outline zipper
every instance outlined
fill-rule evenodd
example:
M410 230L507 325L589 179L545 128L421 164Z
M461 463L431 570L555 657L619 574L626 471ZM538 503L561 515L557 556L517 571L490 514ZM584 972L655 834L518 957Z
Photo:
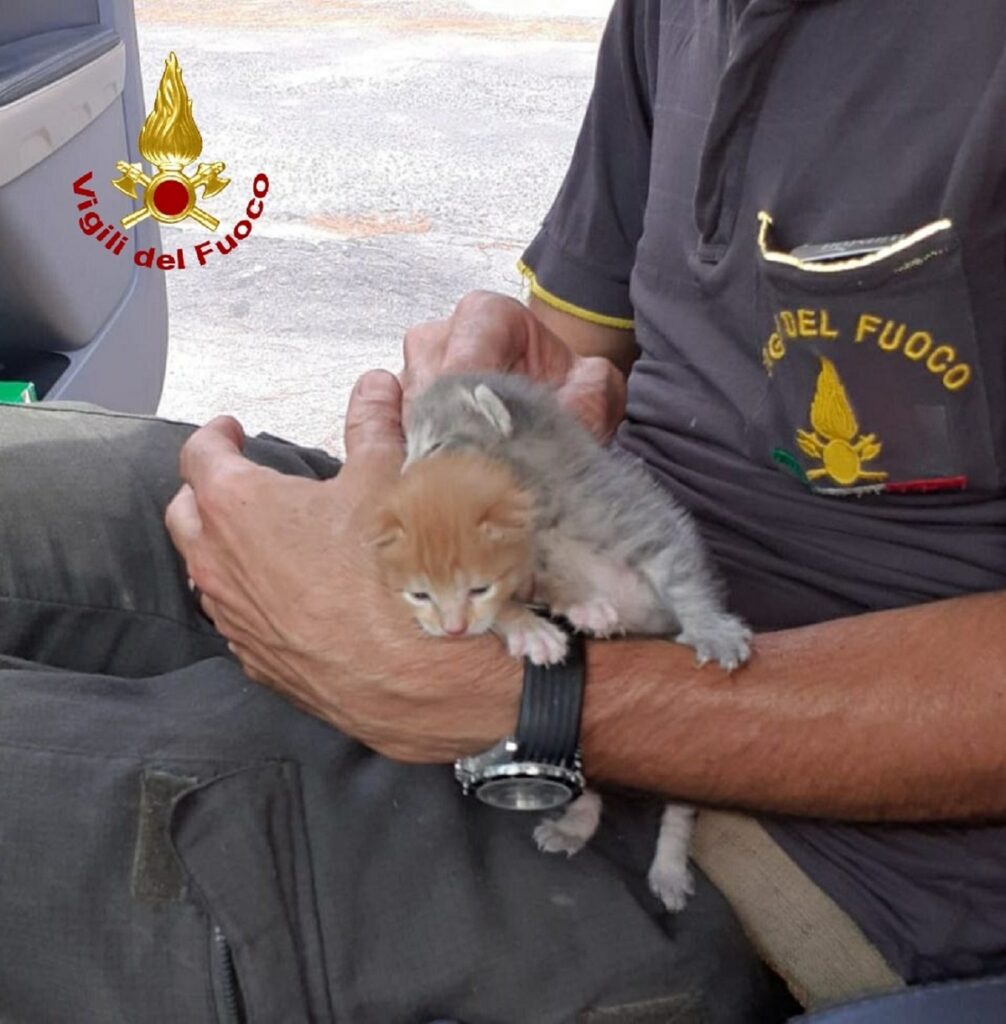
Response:
M215 923L212 927L211 939L214 988L217 995L218 1016L220 1024L245 1024L246 1016L231 949L224 933Z

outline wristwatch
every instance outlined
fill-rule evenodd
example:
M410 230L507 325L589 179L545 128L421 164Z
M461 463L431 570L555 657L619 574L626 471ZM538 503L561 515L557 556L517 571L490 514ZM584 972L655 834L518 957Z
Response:
M516 732L482 753L455 761L455 775L466 795L471 794L490 806L512 810L545 811L563 806L580 795L585 785L579 748L579 737L584 681L584 639L564 619L556 617L551 620L566 631L570 639L565 662L545 667L535 665L525 658L522 695Z

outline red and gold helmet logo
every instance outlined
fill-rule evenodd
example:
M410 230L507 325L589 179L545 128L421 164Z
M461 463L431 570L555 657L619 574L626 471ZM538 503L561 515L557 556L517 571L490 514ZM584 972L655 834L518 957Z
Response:
M140 163L117 162L116 168L123 176L111 182L117 189L132 198L139 198L136 187L143 188L143 207L121 218L121 226L127 230L148 216L168 225L191 217L208 230L215 231L219 225L218 219L200 208L198 203L217 195L229 185L229 179L220 176L226 166L223 162L199 163L193 175L187 175L184 168L196 161L202 151L202 138L192 113L192 102L188 95L176 55L172 51L166 61L153 106L139 134L138 144L141 154L158 172L152 176L146 175Z

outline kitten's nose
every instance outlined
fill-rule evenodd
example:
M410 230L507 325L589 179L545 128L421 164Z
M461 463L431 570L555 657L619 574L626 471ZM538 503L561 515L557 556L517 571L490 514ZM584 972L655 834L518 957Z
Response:
M467 630L467 624L449 623L444 625L444 632L450 636L459 636L464 634Z

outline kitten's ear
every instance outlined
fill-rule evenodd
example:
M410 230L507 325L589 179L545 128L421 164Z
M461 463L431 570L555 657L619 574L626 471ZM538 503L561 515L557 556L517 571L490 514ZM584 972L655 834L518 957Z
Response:
M503 401L484 383L476 386L473 392L475 408L505 437L511 436L513 431L512 419L509 411Z
M494 541L515 540L521 535L529 531L533 509L531 499L525 492L513 491L493 503L484 513L479 523L479 529L487 538Z
M365 544L370 547L381 549L388 547L404 535L404 526L396 513L387 508L381 508L376 516L374 523L367 531L365 537Z

